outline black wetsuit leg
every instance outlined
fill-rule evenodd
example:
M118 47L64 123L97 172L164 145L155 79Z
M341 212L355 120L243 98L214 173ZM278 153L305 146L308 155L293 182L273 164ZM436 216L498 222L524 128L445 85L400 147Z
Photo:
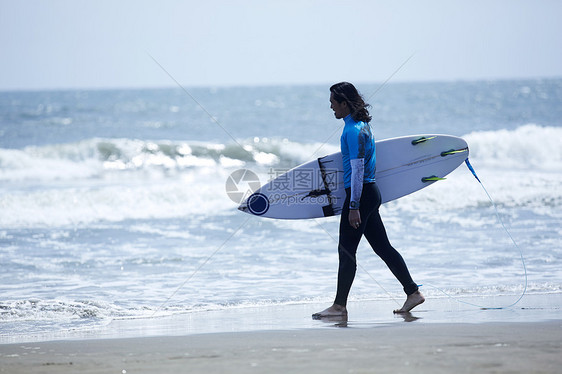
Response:
M347 300L356 272L356 250L363 234L375 252L387 265L391 271L404 287L405 294L409 295L417 291L418 287L411 277L407 267L400 253L393 248L388 239L385 228L379 213L379 209L381 202L380 192L375 183L364 184L360 202L361 226L356 229L351 226L348 219L350 196L350 189L346 189L347 194L344 204L340 221L338 250L339 256L338 283L336 297L334 303L339 305L346 306Z

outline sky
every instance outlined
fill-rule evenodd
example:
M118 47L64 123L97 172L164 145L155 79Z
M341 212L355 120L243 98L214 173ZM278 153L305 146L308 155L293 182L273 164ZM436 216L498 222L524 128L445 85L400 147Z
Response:
M80 89L166 87L180 84L187 87L200 86L327 84L342 80L364 83L382 82L392 76L392 81L438 81L516 79L562 77L562 1L554 0L390 0L386 1L284 0L186 0L182 1L162 0L0 0L0 90Z

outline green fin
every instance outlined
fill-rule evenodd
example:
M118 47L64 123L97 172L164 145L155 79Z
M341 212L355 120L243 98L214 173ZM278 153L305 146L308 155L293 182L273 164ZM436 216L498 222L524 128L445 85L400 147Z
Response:
M418 139L413 140L411 143L412 145L416 145L424 142L428 140L430 140L436 138L436 136L432 136L432 137L425 138L427 137L422 137Z
M468 149L469 148L464 148L459 150L451 149L447 151L441 152L440 156L444 157L448 155L452 155L454 154L466 152Z
M430 182L444 180L447 178L438 177L434 175L429 177L424 177L420 180L423 182Z

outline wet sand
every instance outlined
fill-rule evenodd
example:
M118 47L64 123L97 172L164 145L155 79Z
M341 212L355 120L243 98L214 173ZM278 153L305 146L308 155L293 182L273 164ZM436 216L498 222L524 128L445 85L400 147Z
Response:
M371 373L375 372L416 373L560 373L562 366L562 321L529 323L435 324L398 324L369 328L314 329L291 331L268 331L208 334L187 336L45 342L41 343L6 345L1 346L1 372L12 373L202 373Z
M529 296L517 307L499 310L482 310L447 300L429 300L410 315L398 316L392 314L392 304L384 301L354 302L349 305L350 316L348 321L313 320L309 315L322 305L299 305L207 312L180 316L132 321L114 321L98 331L77 331L57 336L38 337L32 342L8 342L5 336L0 343L0 372L5 373L261 373L556 373L562 372L562 320L560 313L560 295ZM507 300L484 300L486 302L502 302Z

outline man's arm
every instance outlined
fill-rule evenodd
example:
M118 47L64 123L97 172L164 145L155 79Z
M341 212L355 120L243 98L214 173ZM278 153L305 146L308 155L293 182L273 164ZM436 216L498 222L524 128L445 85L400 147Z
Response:
M358 209L363 187L364 167L364 159L362 158L350 160L351 170L351 190L350 209Z

